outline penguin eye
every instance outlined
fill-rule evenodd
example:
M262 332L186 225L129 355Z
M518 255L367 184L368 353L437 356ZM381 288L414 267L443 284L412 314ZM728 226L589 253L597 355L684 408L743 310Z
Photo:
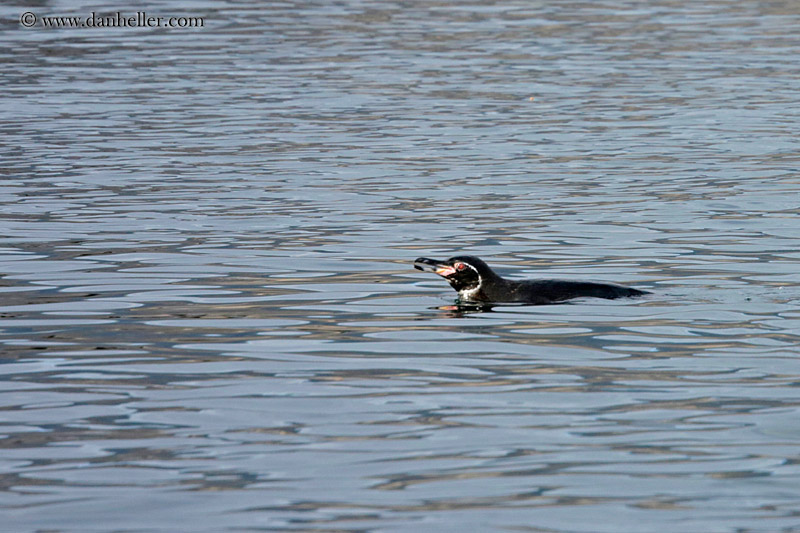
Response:
M463 263L459 262L454 265L454 266L457 271L463 271L466 267L467 266Z

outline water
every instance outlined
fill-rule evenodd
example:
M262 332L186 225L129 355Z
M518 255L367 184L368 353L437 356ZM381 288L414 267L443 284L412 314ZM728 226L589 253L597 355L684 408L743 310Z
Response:
M23 29L17 21L25 10L40 16L115 12L121 8L97 2L52 2L0 7L1 72L0 369L0 529L13 532L326 531L750 532L799 530L800 360L798 70L797 2L562 2L347 3L149 2L134 9L163 16L203 16L203 29L101 28ZM453 308L454 293L440 278L412 270L416 256L445 257L461 252L479 255L509 276L590 279L646 287L654 295L627 301L582 300L554 306L500 307L481 314Z

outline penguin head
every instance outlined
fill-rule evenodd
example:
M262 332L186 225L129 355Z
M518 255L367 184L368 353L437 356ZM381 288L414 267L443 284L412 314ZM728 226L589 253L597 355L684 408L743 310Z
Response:
M415 260L415 269L426 271L431 271L445 278L452 287L460 293L464 291L473 291L479 289L484 279L496 276L486 263L474 256L456 256L443 261L426 258L419 258Z

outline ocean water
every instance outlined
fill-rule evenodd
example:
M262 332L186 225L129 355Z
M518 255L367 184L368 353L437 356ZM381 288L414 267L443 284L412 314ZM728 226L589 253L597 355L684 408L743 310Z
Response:
M128 9L102 2L44 2L0 6L0 415L0 530L5 532L524 531L547 533L800 531L800 141L799 3L792 1L557 2L148 2ZM454 305L455 294L442 279L412 269L416 256L443 258L462 253L477 254L510 278L554 277L614 282L650 290L646 298L613 301L584 299L558 305L497 307L480 313ZM203 18L203 28L44 28L44 17L118 13ZM26 11L37 17L31 29L18 22Z

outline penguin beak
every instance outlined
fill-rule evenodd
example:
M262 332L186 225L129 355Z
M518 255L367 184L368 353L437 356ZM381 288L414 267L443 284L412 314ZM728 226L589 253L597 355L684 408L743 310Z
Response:
M422 257L414 260L414 269L433 272L445 278L452 275L456 272L453 267L442 261Z

